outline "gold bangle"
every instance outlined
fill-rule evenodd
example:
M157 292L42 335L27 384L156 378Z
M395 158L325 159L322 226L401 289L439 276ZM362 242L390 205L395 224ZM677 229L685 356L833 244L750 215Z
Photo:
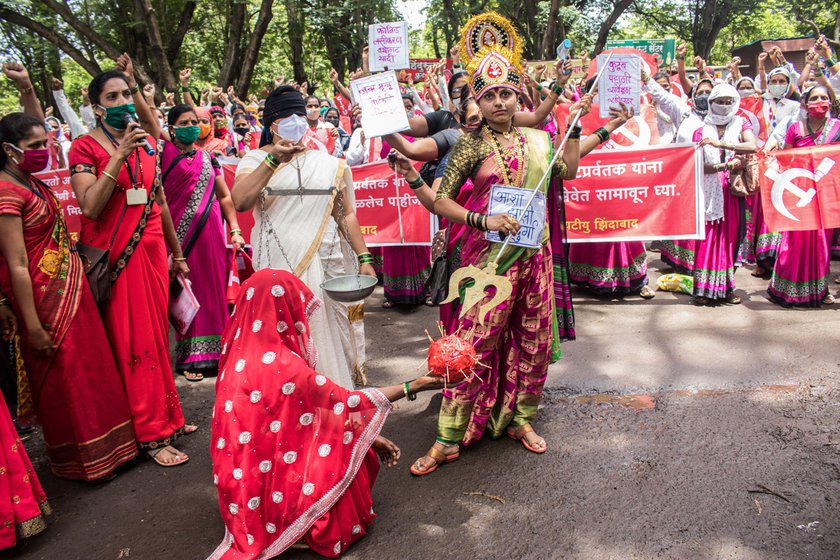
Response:
M115 177L108 172L107 171L103 171L102 174L103 175L109 178L115 183L117 182L117 181L116 177Z
M0 297L0 306L8 306L8 299L4 297Z
M173 261L176 262L186 262L187 259L184 257L173 257Z

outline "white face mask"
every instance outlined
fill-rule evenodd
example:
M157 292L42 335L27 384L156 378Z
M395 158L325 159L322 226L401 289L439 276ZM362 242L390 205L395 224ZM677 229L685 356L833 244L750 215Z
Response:
M745 98L753 96L755 94L755 90L753 89L743 89L738 91L739 95L741 98Z
M320 116L320 109L318 108L310 108L312 109L307 109L306 114L308 120L313 121L318 120Z
M274 126L274 133L281 138L289 140L296 144L301 140L308 128L307 120L298 115L292 115Z
M779 99L783 98L787 93L789 88L789 84L770 84L768 87L768 91L774 98Z
M723 116L728 115L731 111L733 104L725 104L711 103L710 108L711 112L716 115Z

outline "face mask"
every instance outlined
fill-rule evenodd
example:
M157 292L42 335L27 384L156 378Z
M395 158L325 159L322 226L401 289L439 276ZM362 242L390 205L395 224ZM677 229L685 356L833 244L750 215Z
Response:
M713 114L720 116L724 116L729 114L734 104L720 104L714 103L710 105L710 109Z
M136 119L135 105L132 103L105 108L101 106L106 112L104 119L104 122L116 130L122 131L126 129L126 124L123 119L123 115L127 114Z
M234 128L234 132L243 137L251 131L248 127L236 127L238 128Z
M327 118L326 121L327 122L331 124L335 127L338 128L340 122L338 118Z
M698 114L703 115L707 114L709 109L709 93L704 93L702 94L695 95L694 100L694 104L695 110Z
M292 115L274 126L274 133L281 138L289 140L295 144L299 142L305 134L308 127L307 121L302 117L298 115Z
M40 172L46 167L49 162L50 155L48 148L38 149L29 149L23 150L12 144L8 144L14 149L23 155L22 159L16 163L17 167L23 172L28 174Z
M319 119L320 115L320 109L316 108L311 108L313 109L307 109L306 114L306 118L311 121L314 121Z
M210 134L213 129L212 124L200 123L198 126L200 130L199 134L199 138L202 139L206 138Z
M738 91L739 95L741 98L745 98L753 96L755 94L755 90L753 89L744 89Z
M789 88L789 84L772 84L768 86L768 92L776 99L780 99L786 95Z
M194 143L198 138L201 131L200 126L189 125L191 126L173 127L175 139L182 144L187 145Z
M319 109L319 114L322 118L324 116L329 108L330 107L323 107Z
M830 103L827 101L816 101L807 104L807 112L809 116L815 119L823 119L827 114L830 108Z

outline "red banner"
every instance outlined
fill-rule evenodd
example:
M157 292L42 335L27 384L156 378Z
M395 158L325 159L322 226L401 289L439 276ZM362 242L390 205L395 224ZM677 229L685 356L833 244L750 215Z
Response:
M366 242L370 246L400 245L399 225L397 215L397 208L401 208L405 245L430 245L432 236L430 213L422 206L403 178L399 179L399 199L397 199L397 191L395 175L385 161L351 168L353 176L356 205L356 215ZM238 224L247 243L251 244L251 234L254 224L253 211L237 212ZM227 185L232 188L236 170L236 163L223 163L222 167Z
M691 143L648 148L644 150L605 150L594 152L581 162L576 179L565 182L566 215L568 239L571 243L671 239L701 239L705 235L702 199L702 152Z
M754 96L740 99L740 106L738 114L748 120L752 125L754 133L758 140L759 147L763 146L766 142L768 137L767 123L764 116L763 105L763 101L761 97Z
M764 216L770 231L806 231L839 228L840 222L840 145L831 144L815 147L809 147L778 151L762 157L760 164L761 193Z
M431 245L432 235L432 222L430 213L423 207L403 178L397 178L386 162L377 162L352 168L355 194L356 215L366 242L368 246L412 245ZM404 240L401 244L398 211L402 217Z
M79 234L81 227L80 217L82 216L82 212L77 202L75 194L71 186L69 169L61 169L41 172L34 175L52 189L61 204L63 214L68 231L71 237L74 241L78 241Z
M659 135L655 108L648 104L641 104L640 115L635 116L613 133L610 140L604 145L603 149L628 148L640 148L659 144ZM609 119L600 119L598 104L593 104L589 113L582 118L580 122L583 129L582 134L587 136L606 124ZM569 118L570 104L559 104L555 110L558 123L558 130L565 132Z

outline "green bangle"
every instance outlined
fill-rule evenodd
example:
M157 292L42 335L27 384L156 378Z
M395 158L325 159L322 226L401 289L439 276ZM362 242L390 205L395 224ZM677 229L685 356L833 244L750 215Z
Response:
M412 401L416 400L416 394L412 393L410 390L410 382L405 382L403 386L404 393L407 400Z
M425 181L423 180L421 176L418 175L418 177L408 182L409 187L415 190L425 185Z
M130 90L129 90L132 95L138 93L140 90L139 85L135 84L135 86L131 87Z
M562 90L559 86L555 84L552 88L552 92L558 95L558 96L562 94Z
M827 66L825 67L830 68L836 65L837 63L837 61L832 58L829 58L825 60Z
M275 170L279 167L280 161L272 154L270 153L265 156L264 162L270 169Z
M543 87L541 83L537 82L536 87L537 91L542 91Z
M179 88L179 92L182 93L191 93L189 87L187 86L181 85Z

